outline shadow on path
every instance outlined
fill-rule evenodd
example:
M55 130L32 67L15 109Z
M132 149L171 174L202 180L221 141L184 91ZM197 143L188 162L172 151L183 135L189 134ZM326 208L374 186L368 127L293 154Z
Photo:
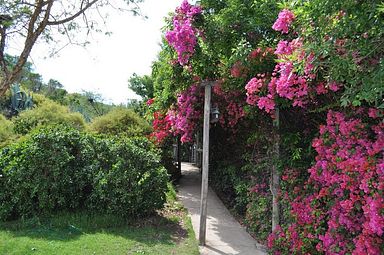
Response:
M202 255L222 255L230 254L253 255L263 255L268 253L246 232L245 228L240 225L233 217L221 201L209 187L208 196L208 208L207 223L206 246L199 248ZM198 239L199 233L200 201L201 183L201 177L199 169L188 163L182 163L182 174L183 174L178 187L178 196L182 203L187 208L192 220L193 227Z

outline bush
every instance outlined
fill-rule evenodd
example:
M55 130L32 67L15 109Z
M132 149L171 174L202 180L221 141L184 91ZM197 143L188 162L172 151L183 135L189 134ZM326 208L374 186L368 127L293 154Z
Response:
M13 126L12 122L8 120L2 115L0 113L0 148L8 144L13 137L14 137Z
M24 139L3 149L0 155L0 219L4 220L41 215L66 210L92 209L102 212L134 217L149 214L155 210L161 208L165 200L165 193L167 189L167 174L159 162L159 157L154 150L150 150L150 143L146 143L144 139L132 141L126 139L119 141L100 138L82 133L72 127L58 126L49 126L35 131Z
M85 125L85 121L80 113L75 113L71 112L68 108L42 96L37 96L39 97L34 98L36 102L37 107L33 109L24 111L19 114L14 120L14 129L16 133L21 134L25 134L35 128L39 126L54 124L61 124L68 125L75 128L80 130L84 129Z
M164 205L168 178L165 170L160 163L160 159L158 155L152 151L142 147L136 146L137 141L133 142L129 140L116 141L112 140L103 140L108 143L109 151L109 157L105 163L109 166L99 172L95 176L93 185L94 189L91 198L90 204L92 209L104 208L108 213L122 215L120 216L135 217L150 214L156 209L160 209Z
M0 161L0 174L2 174L1 183L0 200L1 204L0 215L1 219L25 217L41 214L47 214L57 210L68 209L75 209L81 206L85 200L86 196L85 191L89 182L89 177L84 169L87 162L84 151L88 143L86 138L79 131L69 128L62 127L58 128L47 127L34 133L23 141L14 144L4 149L1 154Z
M248 195L248 191L250 186L250 182L246 175L245 170L234 165L231 165L229 161L218 164L218 166L213 168L210 175L212 182L213 187L221 194L221 197L229 207L234 209L236 213L240 215L245 215L246 207L249 201Z
M124 108L116 108L105 115L95 118L90 125L90 130L99 134L120 135L131 137L144 135L148 135L151 131L151 128L148 123L131 110Z
M271 210L272 196L268 193L264 192L262 193L251 193L250 200L247 206L246 216L244 221L248 228L249 232L254 233L257 237L257 241L264 242L270 233L271 229Z

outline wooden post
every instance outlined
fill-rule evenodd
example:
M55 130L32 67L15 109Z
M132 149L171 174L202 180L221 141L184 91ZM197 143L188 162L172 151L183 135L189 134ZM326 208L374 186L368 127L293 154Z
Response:
M210 112L211 90L211 84L205 84L205 92L204 111L204 115L203 138L203 154L202 177L201 194L200 217L199 242L200 245L203 246L205 245L206 237L206 229L207 207L208 183L209 158L209 139L210 117Z
M276 228L279 224L280 218L279 199L280 181L280 176L278 166L277 164L280 156L280 148L279 119L280 115L279 110L279 108L276 108L276 118L274 122L273 141L273 150L275 161L274 159L275 162L272 168L271 193L272 192L273 199L272 204L272 231L276 230Z
M177 140L177 153L178 169L178 178L182 177L181 176L181 135L178 135Z

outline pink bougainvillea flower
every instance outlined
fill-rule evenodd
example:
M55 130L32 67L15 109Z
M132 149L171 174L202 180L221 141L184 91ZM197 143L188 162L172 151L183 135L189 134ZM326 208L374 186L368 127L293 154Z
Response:
M339 90L341 86L341 85L337 83L334 81L330 82L328 85L329 89L335 92Z
M181 6L176 9L176 13L173 19L173 30L167 32L165 36L169 44L174 48L177 53L178 57L178 61L180 65L184 65L188 64L189 60L193 55L195 51L195 47L197 43L197 35L201 33L192 25L194 20L195 16L201 13L201 7L189 4L187 0L184 0L181 5Z
M261 96L257 104L260 110L264 109L267 113L271 113L274 109L275 107L275 103L273 99L272 95L269 94L269 95L262 97Z
M293 13L289 10L288 9L284 9L279 13L278 18L273 25L272 28L277 31L281 31L283 33L288 33L289 28L292 22L294 21L295 17Z
M284 40L280 40L278 44L276 49L274 53L277 54L281 54L288 55L292 54L293 50L289 42Z
M152 99L148 99L146 103L147 106L149 106L153 104L154 102L154 98L150 98Z

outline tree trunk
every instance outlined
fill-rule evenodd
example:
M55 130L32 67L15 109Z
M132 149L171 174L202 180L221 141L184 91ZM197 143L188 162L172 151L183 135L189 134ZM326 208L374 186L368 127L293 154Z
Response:
M7 91L10 87L10 84L6 82L6 79L3 79L0 83L0 97L3 97Z
M273 156L275 160L273 161L275 162L272 167L272 172L271 177L272 175L271 186L271 192L273 197L272 206L272 231L276 230L276 229L280 222L280 210L279 201L280 179L280 175L278 165L278 161L280 157L280 145L279 122L279 110L277 107L276 112L276 118L274 123L273 140Z

